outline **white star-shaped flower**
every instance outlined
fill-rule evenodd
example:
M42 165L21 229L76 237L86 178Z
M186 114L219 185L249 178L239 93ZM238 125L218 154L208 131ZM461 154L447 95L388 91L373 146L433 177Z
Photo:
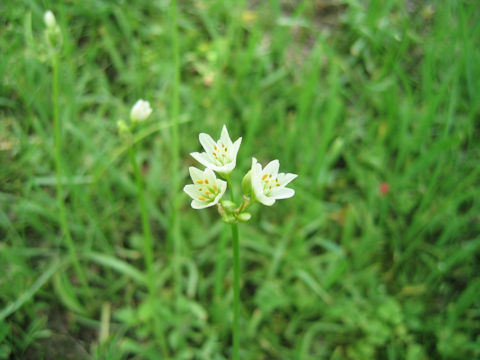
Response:
M284 199L292 197L295 193L293 189L284 187L297 177L298 175L291 173L278 173L279 167L279 160L274 160L268 163L263 170L261 164L254 158L252 158L251 179L252 192L255 199L265 205L270 206L274 204L277 199Z
M224 125L222 129L220 138L216 143L209 134L201 133L199 135L199 140L205 151L202 153L197 152L191 153L191 156L202 164L202 165L215 171L219 174L224 177L228 176L236 166L236 158L242 140L241 136L233 143L229 136L226 126Z
M201 209L216 205L219 201L225 192L228 184L223 180L217 179L213 171L208 168L202 171L194 167L189 167L190 175L194 183L186 185L183 190L193 199L191 203L192 208L197 209Z

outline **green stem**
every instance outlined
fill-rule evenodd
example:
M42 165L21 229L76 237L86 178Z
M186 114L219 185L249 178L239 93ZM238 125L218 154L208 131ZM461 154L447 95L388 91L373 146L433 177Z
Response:
M141 211L141 216L143 236L143 241L145 256L145 263L148 279L148 285L150 296L154 298L153 257L152 235L149 220L148 211L143 186L143 177L139 169L136 159L136 152L135 145L131 142L129 149L129 154L131 165L133 169L137 187L138 197L138 201Z
M234 276L233 283L234 296L233 313L233 360L239 360L239 319L240 297L240 269L239 246L239 237L238 226L235 222L235 224L231 224L232 237L233 253L233 272ZM231 201L235 202L234 192L229 176L227 179L228 186L230 191Z
M69 253L76 272L88 296L91 297L89 286L83 271L80 265L74 243L73 242L66 215L66 213L63 192L63 176L62 142L62 138L60 126L59 105L59 83L58 79L59 57L58 53L56 51L51 55L53 56L52 63L53 76L52 83L52 96L53 106L54 128L55 154L57 188L57 201L59 212L59 219L62 232L64 236Z
M131 165L133 169L137 187L138 199L139 206L141 210L141 216L143 237L143 241L145 257L145 265L147 273L147 283L150 300L150 306L153 306L157 300L155 294L154 274L153 265L153 244L152 237L153 239L149 218L148 211L143 184L144 180L136 160L136 148L132 138L130 139L129 154ZM168 357L168 348L163 335L159 333L159 319L155 315L152 324L155 335L160 342L161 349L165 357Z
M234 288L234 308L233 331L233 360L239 360L239 315L240 299L239 295L240 285L240 276L239 247L239 243L238 224L232 224L231 227L232 231L233 249L233 260L234 280L233 284Z

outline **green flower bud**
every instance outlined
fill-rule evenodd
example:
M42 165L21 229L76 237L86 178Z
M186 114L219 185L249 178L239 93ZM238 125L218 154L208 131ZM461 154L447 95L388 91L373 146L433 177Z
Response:
M227 200L223 200L221 203L223 208L224 208L226 212L233 212L236 208L237 205L231 201Z
M251 170L249 170L247 174L244 177L242 181L242 188L243 192L246 196L250 196L252 191L251 178Z
M246 222L250 220L251 218L251 214L247 212L242 212L244 213L240 213L237 217L237 219L241 222Z
M117 123L117 129L120 135L124 135L130 132L130 128L129 127L124 120L118 120Z
M232 224L236 223L236 219L233 215L227 214L226 214L222 216L222 221L228 224Z

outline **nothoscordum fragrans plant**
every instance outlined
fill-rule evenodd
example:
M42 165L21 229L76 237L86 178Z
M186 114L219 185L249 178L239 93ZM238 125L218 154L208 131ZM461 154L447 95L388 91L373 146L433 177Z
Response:
M231 174L236 165L236 160L242 139L241 137L232 143L225 124L222 129L220 139L215 142L210 135L202 133L198 136L205 153L192 152L191 156L207 168L203 171L193 167L188 168L193 184L185 185L184 190L192 199L191 206L195 209L201 209L217 205L219 214L224 222L231 225L233 248L233 265L234 279L233 284L234 294L233 317L233 360L239 360L239 309L240 303L239 290L239 245L238 222L247 222L252 216L247 211L250 206L256 202L270 207L278 200L292 197L295 193L293 189L285 187L298 176L291 173L279 173L279 160L274 160L270 162L263 168L256 158L252 158L251 168L244 177L242 181L243 198L241 202L237 204L231 183ZM230 193L230 201L222 198L228 186ZM215 172L226 181L217 179Z
M151 231L149 216L144 186L145 181L139 165L137 161L136 148L134 137L136 129L139 127L140 123L144 122L150 117L152 110L149 102L140 98L131 108L129 116L129 121L121 120L117 120L117 129L121 137L127 143L131 166L133 171L137 188L137 195L138 203L141 213L141 218L143 237L143 245L145 257L145 266L147 274L147 282L150 304L158 303L158 299L155 295L154 271L153 267L154 261L153 255L154 253L152 229ZM153 317L152 326L160 341L161 350L163 354L167 354L167 346L162 336L157 333L159 326L157 317Z
M145 266L147 271L150 296L153 298L154 294L153 281L153 253L152 234L149 221L147 207L143 185L144 181L143 177L136 159L136 147L132 137L134 131L138 124L145 121L150 116L152 112L149 102L142 99L139 99L131 108L130 113L129 122L120 119L117 123L117 128L119 133L126 141L128 145L130 161L134 174L137 187L137 192L138 204L141 210L143 238L143 243L145 255Z
M60 114L60 84L59 79L60 65L60 61L62 53L62 32L53 13L49 10L44 13L43 21L44 19L45 29L44 33L52 72L52 100L54 147L54 155L55 159L57 200L59 224L62 231L63 237L68 249L70 257L76 272L87 294L91 297L90 289L84 272L81 267L80 262L71 232L66 209L63 188L67 173L64 168L62 120Z

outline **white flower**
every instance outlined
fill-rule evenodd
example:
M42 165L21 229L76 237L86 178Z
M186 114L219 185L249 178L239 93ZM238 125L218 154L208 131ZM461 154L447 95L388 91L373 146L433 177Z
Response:
M236 158L242 139L241 137L234 142L233 144L229 136L226 126L224 125L222 129L220 139L216 142L208 135L204 133L199 133L199 139L201 144L206 152L201 153L197 152L191 153L191 156L201 163L202 165L215 171L221 175L226 176L232 172L236 165Z
M139 99L134 105L131 110L130 114L130 118L132 122L141 122L145 120L149 117L152 112L152 110L149 102L142 99Z
M54 15L52 11L49 10L44 13L44 22L47 28L52 29L54 29L56 26L56 20Z
M252 158L251 179L252 192L255 199L265 205L270 206L274 204L277 199L284 199L292 197L295 193L293 189L284 187L297 177L298 175L290 173L278 173L279 167L279 160L274 160L267 164L263 170L261 164L254 158Z
M192 208L197 209L201 209L216 205L219 201L225 192L228 184L223 180L217 179L213 171L208 168L202 171L194 167L189 168L190 175L194 183L186 185L183 190L193 199L191 203Z

